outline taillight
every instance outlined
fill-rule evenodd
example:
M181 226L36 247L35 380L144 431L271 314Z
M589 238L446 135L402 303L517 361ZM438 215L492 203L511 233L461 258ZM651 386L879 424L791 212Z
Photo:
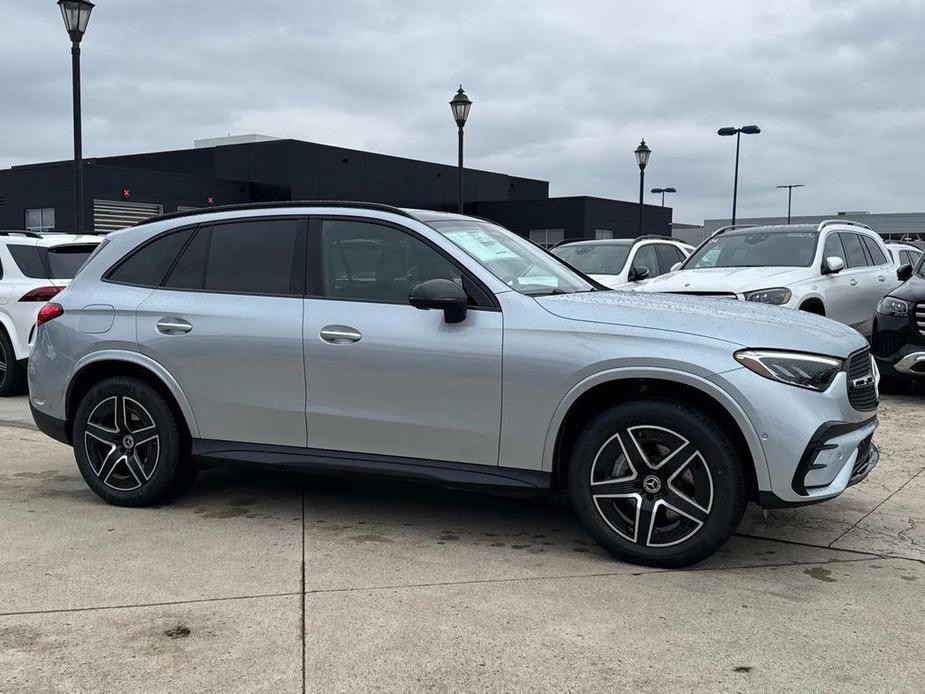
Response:
M41 308L37 316L37 325L40 326L64 314L64 310L61 305L54 303L49 303Z
M22 302L39 302L44 303L49 301L62 291L62 288L53 286L44 286L32 290L23 296L19 301Z

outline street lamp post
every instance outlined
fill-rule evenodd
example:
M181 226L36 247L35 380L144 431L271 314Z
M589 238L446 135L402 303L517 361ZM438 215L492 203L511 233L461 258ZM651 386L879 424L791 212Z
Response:
M458 128L458 212L462 215L464 200L464 128L471 108L472 102L464 91L461 84L459 90L450 102L451 109Z
M781 185L775 186L779 189L787 188L788 190L787 221L787 225L791 223L791 209L792 193L792 189L795 188L805 187L804 184L789 184L785 185Z
M82 154L81 111L80 63L80 43L86 30L94 4L85 0L57 0L72 44L72 80L73 102L74 160L74 233L80 233L83 226L83 177Z
M760 128L756 125L750 125L741 127L725 127L721 128L716 132L721 136L736 136L736 149L733 198L732 217L731 222L734 226L736 219L737 187L739 160L740 135L743 134L757 134L761 132Z
M677 192L676 188L672 187L668 187L664 188L653 188L650 192L654 194L661 194L661 206L664 207L665 201L665 194L667 193L671 194Z
M635 151L636 160L640 170L639 207L639 218L638 235L643 235L644 190L644 171L651 154L651 150L646 144L643 138Z

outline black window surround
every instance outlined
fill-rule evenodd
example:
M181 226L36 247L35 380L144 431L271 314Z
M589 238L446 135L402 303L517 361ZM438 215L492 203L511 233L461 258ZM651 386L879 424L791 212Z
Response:
M371 217L347 215L263 215L216 221L206 224L193 224L167 230L147 240L114 263L102 276L102 281L115 284L172 291L249 296L271 296L283 298L307 298L349 302L380 303L394 305L409 305L402 303L331 297L324 296L321 239L321 225L324 220L365 222L390 227L409 235L428 246L459 270L463 279L464 287L471 299L470 310L500 311L500 305L494 295L483 282L471 273L468 269L430 240L413 230L390 221ZM296 252L306 260L300 272L294 268L294 276L301 284L301 294L259 294L240 292L177 288L164 286L186 250L196 237L198 230L225 224L235 224L251 221L294 220L303 222L301 233L306 253ZM112 279L111 275L130 259L156 242L170 235L190 231L190 234L157 284L129 282Z

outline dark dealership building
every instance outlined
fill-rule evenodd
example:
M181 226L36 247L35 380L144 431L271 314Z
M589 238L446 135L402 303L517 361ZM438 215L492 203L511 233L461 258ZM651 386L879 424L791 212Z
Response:
M295 200L344 200L378 202L403 207L456 211L457 167L288 139L243 136L200 141L191 149L85 159L83 229L106 233L164 212L237 203ZM549 198L549 182L471 169L465 169L465 212L495 221L544 246L571 238L624 238L637 236L639 207L636 203L583 196ZM17 166L0 171L0 228L73 231L73 163L67 161ZM672 208L645 205L643 234L670 234Z

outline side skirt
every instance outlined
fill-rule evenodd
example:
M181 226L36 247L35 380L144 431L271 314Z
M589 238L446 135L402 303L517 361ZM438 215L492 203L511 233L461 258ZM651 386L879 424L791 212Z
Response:
M356 474L422 481L456 487L489 487L513 492L518 491L548 492L551 487L552 475L547 472L464 463L294 447L221 441L195 438L192 443L192 456L196 462L208 464L237 464L266 465L337 474Z

